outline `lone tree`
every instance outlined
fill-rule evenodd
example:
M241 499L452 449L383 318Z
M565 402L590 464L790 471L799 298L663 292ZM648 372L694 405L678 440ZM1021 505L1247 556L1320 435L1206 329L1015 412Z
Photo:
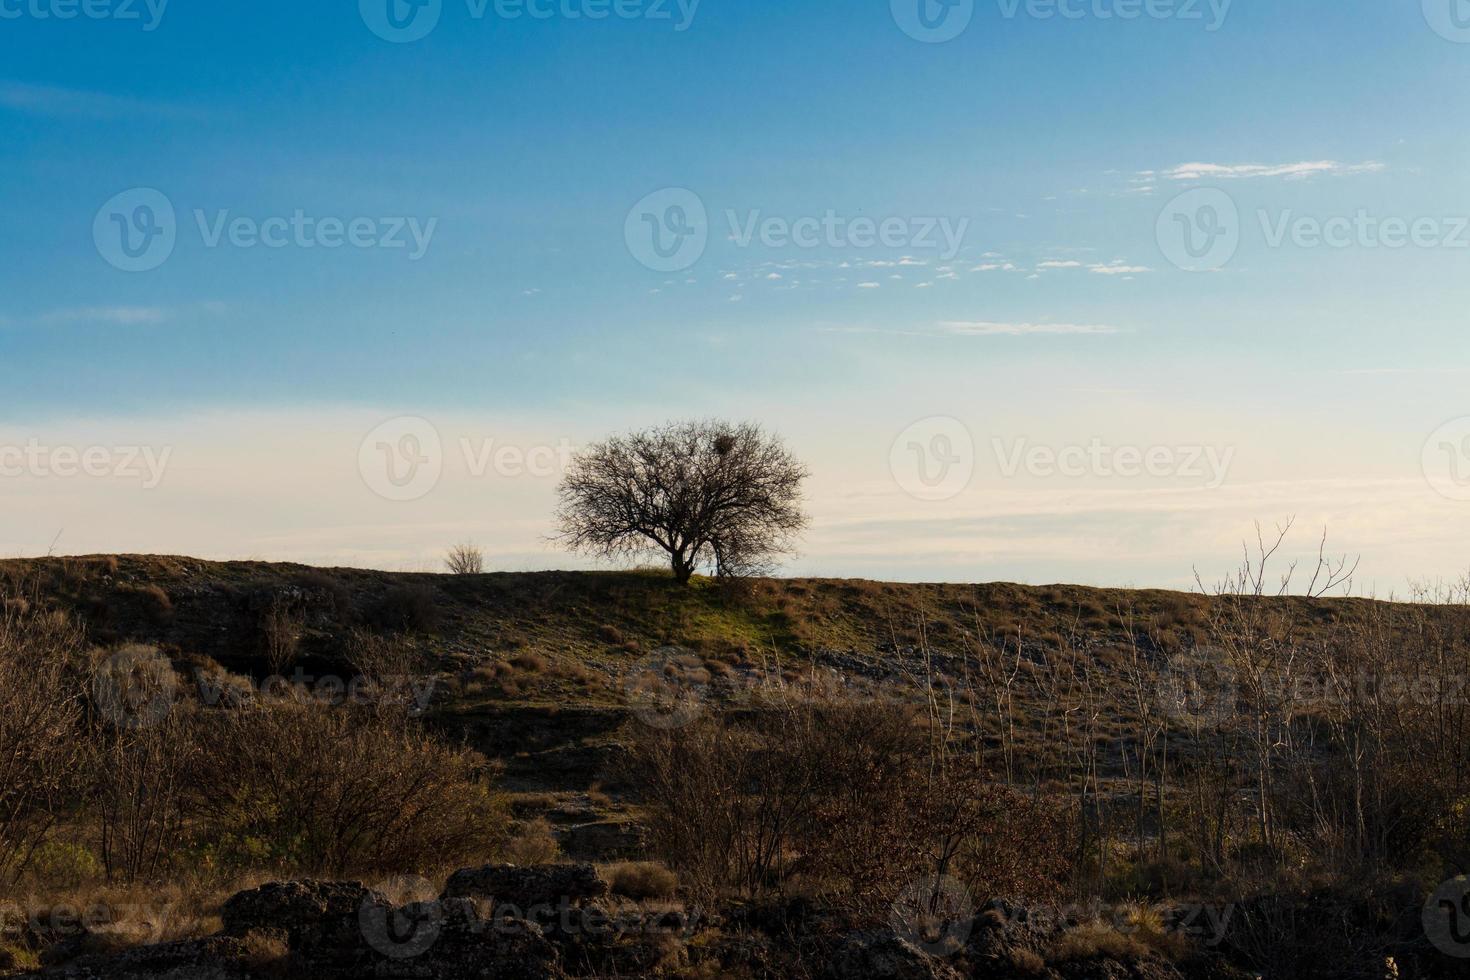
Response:
M611 438L577 453L559 489L560 503L557 514L562 540L572 549L612 559L666 554L677 581L686 584L697 569L711 566L720 577L756 574L770 569L778 555L789 553L807 521L801 507L801 485L808 473L779 439L754 424L708 421L679 423Z

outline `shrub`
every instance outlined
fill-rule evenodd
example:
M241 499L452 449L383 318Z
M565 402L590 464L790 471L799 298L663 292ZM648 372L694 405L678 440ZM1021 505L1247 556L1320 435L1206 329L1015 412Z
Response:
M446 554L445 563L450 573L458 575L475 575L484 573L484 559L483 554L479 548L470 543L465 543L454 547Z
M796 878L859 913L878 913L920 875L948 874L971 886L1019 896L1051 892L1060 871L1059 820L1047 809L989 783L975 760L920 724L911 706L809 689L793 694L758 697L755 707L736 716L707 715L680 729L640 732L631 748L632 776L644 789L654 850L697 895L710 896L732 890L753 896L788 891Z
M605 871L605 876L609 882L613 893L637 900L660 899L672 898L677 890L679 882L678 875L657 862L626 862L613 865Z
M561 850L550 823L542 816L519 824L516 830L502 846L500 856L509 863L524 866L532 866L553 863L561 858Z
M0 755L0 889L16 881L48 834L74 785L82 760L80 739L83 705L79 673L82 633L72 621L57 612L22 617L8 612L0 617L0 744L5 750Z
M483 762L474 753L440 744L400 712L326 707L317 704L284 702L237 711L213 711L199 732L202 750L194 783L193 807L210 835L266 841L275 851L277 862L297 871L338 875L349 871L413 872L447 863L469 863L491 851L505 835L505 808L482 781Z

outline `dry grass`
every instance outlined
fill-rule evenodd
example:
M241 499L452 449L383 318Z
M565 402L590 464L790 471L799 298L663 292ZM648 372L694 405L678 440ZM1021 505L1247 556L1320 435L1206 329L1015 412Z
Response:
M670 899L675 896L679 883L678 876L663 865L656 862L625 862L611 865L603 869L604 877L609 881L613 893L637 900Z
M554 863L561 859L561 849L549 821L542 816L520 823L513 828L508 840L500 848L499 855L502 860L515 865L528 866Z

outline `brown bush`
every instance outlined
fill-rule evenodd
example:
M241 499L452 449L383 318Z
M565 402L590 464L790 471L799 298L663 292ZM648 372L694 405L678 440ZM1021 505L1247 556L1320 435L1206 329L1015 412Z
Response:
M452 547L446 555L445 562L446 567L451 574L460 575L476 575L484 573L484 559L483 552L473 544L467 543Z
M0 887L10 885L24 870L39 845L45 840L72 789L82 761L80 734L83 711L80 677L81 630L70 620L58 613L21 616L12 611L0 615L0 745L5 749L0 754Z
M243 710L204 712L199 732L201 753L193 782L192 810L207 828L208 839L234 842L294 871L339 875L348 871L413 872L450 863L468 863L486 856L505 837L506 810L482 779L483 763L474 753L442 745L400 712L358 708L330 708L308 703L275 703Z
M678 876L667 868L655 862L625 862L610 866L604 872L613 893L637 900L668 899L675 895L679 882Z
M759 698L757 707L737 717L709 715L674 731L646 730L634 739L632 775L646 794L654 852L698 895L716 895L733 890L747 895L789 891L797 882L859 912L879 912L918 877L939 874L958 878L972 887L1021 896L1054 892L1060 871L1060 823L1054 812L992 784L973 757L937 739L912 706L886 701L863 701L845 694L809 690Z
M553 863L561 859L562 855L560 845L553 832L550 822L543 817L538 817L519 823L501 847L498 856L506 862L521 866L532 866Z

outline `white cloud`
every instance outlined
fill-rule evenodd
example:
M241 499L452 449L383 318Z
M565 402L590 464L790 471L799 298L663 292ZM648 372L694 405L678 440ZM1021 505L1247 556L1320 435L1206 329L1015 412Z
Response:
M1337 161L1325 160L1270 165L1254 164L1225 165L1209 163L1188 163L1163 171L1161 175L1164 179L1179 181L1210 179L1270 178L1303 179L1320 175L1340 176L1380 172L1387 168L1383 164L1372 160L1357 164L1345 164ZM1153 171L1142 171L1139 176L1152 180Z
M880 284L876 282L863 282L858 284L858 288L863 289L875 289L880 288Z
M1069 269L1082 267L1082 263L1074 260L1047 260L1038 264L1037 269Z
M1151 272L1152 268L1139 265L1130 265L1118 260L1107 264L1093 264L1088 266L1089 271L1095 274L1108 275L1131 275Z

